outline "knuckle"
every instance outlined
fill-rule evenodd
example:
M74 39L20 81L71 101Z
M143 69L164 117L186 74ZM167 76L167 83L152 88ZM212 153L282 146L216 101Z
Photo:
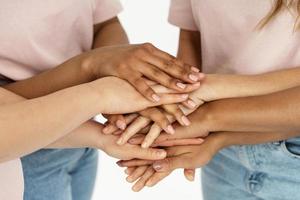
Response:
M148 42L147 42L143 44L142 45L142 46L145 50L152 51L155 49L154 45Z

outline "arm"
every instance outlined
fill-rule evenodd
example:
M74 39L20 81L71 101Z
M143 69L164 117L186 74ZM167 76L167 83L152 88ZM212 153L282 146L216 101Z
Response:
M296 68L276 71L262 74L252 75L237 75L215 74L207 74L205 79L201 81L201 87L196 91L192 94L192 98L197 99L197 98L206 101L211 101L219 99L239 97L254 96L272 93L294 87L300 86L300 68ZM178 54L179 59L194 66L201 66L201 48L200 33L195 31L189 31L181 29L180 34Z
M187 95L175 94L161 94L161 99L158 103L154 103L146 99L139 93L126 81L113 77L107 77L89 83L76 86L56 92L46 96L29 100L24 100L23 98L1 88L0 98L2 102L0 109L0 162L19 157L48 145L72 131L86 121L100 113L109 114L125 113L136 112L152 106L157 106L161 104L175 103L185 101L188 97ZM152 87L155 91L160 93L153 85Z
M117 45L128 44L129 42L127 35L118 18L119 17L114 18L102 23L94 25L94 35L93 48L97 48L107 46Z
M28 79L20 81L5 86L3 87L7 89L26 98L34 98L46 95L59 90L91 81L95 79L91 73L91 72L86 69L83 64L87 58L84 56L78 56L66 62L53 69L40 74ZM123 44L127 44L128 40L126 34L119 21L117 17L112 19L94 26L94 37L93 48L96 48L105 46Z

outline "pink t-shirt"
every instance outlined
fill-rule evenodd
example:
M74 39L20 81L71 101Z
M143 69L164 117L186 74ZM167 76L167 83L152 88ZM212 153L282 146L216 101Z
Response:
M1 0L0 5L0 39L1 43L0 48L0 78L6 77L13 80L20 80L28 78L58 65L70 58L91 49L93 38L93 25L105 21L114 17L122 10L119 0L21 0ZM21 166L19 161L13 161L0 164L0 199L6 199L13 200L22 199L22 179Z
M295 67L300 65L300 31L294 32L294 24L297 15L294 10L286 11L281 13L270 23L260 31L255 28L258 24L268 13L272 6L272 1L252 0L227 0L226 3L219 0L172 0L169 17L169 22L183 29L200 31L201 35L202 61L202 67L204 72L209 73L223 73L252 74L261 73L286 68Z

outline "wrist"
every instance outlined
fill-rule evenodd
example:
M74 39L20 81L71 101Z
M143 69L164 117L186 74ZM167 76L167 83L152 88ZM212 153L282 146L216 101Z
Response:
M208 102L210 103L206 103L199 107L197 111L198 120L197 120L199 125L202 129L204 128L207 133L213 132L217 132L221 130L222 118L219 118L218 115L218 110L215 106L215 103L213 102Z
M91 50L88 52L84 53L79 56L80 61L80 65L79 66L82 73L89 81L93 81L100 77L95 74L97 74L95 70L95 60L94 55ZM97 59L99 60L101 56L99 54L99 57Z

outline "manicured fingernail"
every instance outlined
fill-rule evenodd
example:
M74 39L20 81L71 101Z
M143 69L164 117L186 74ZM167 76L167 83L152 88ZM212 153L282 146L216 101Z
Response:
M195 74L190 74L189 77L192 81L198 81L198 76L194 75Z
M205 74L203 73L198 73L198 75L199 79L203 79L205 76Z
M115 163L120 167L122 167L122 163L123 162L119 161Z
M168 125L167 128L167 132L170 134L175 134L175 130L172 125Z
M197 68L192 66L191 69L193 72L198 72L201 71Z
M156 155L157 153L157 156L161 158L165 158L167 155L165 150L157 150Z
M108 127L104 127L102 130L102 131L105 135L108 131Z
M200 82L196 82L198 83L194 83L193 86L195 87L199 87L200 86Z
M133 186L132 189L134 192L138 192L139 191L139 187L137 186Z
M129 176L126 178L127 182L132 183L133 182L133 178L130 176Z
M141 146L141 147L145 149L146 148L150 147L149 146L147 142L143 142Z
M180 89L185 89L186 88L186 84L184 84L180 82L176 83L177 87L182 88Z
M123 138L119 138L117 141L118 146L119 145L123 145L124 141L123 142Z
M196 108L196 105L194 101L190 100L187 100L189 101L187 102L190 106L194 108L195 106Z
M154 162L153 167L156 171L160 171L162 168L161 164L159 163L155 163Z
M188 94L184 94L180 96L182 97L180 98L185 99L189 97L189 95Z
M191 123L187 117L186 116L182 116L182 118L181 118L183 123L185 124L183 125L189 126Z
M145 185L148 187L152 187L153 185L152 181L150 180L148 181L147 181Z
M123 121L119 120L117 120L116 125L119 129L124 130L125 130L126 126L126 125Z
M157 102L160 101L160 97L156 94L153 94L152 96L153 100Z
M190 174L188 174L186 178L190 181L193 182L195 178L194 175Z
M129 169L127 169L124 171L128 176L129 174Z

